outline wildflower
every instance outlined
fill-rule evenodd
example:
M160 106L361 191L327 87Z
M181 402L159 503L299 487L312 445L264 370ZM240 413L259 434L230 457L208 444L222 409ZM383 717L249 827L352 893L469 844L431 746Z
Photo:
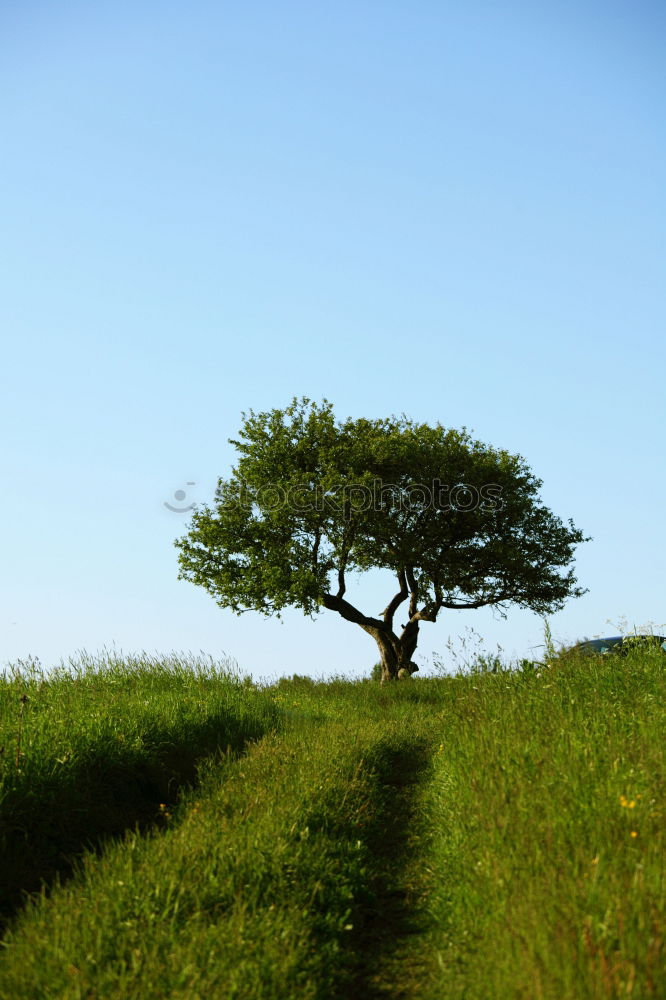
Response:
M638 835L637 831L631 831L631 832L630 836L635 839Z

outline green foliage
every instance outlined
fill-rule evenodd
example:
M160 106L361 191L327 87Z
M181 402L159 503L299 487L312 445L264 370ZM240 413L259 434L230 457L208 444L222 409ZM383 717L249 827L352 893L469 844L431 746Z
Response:
M575 546L586 538L570 521L567 526L542 504L537 493L541 485L522 458L472 439L466 431L415 423L405 417L336 421L330 404L295 399L286 409L246 415L235 446L240 457L229 479L219 479L214 506L195 511L189 533L177 541L181 577L206 588L220 606L239 612L251 609L270 616L292 605L313 616L325 605L368 630L393 635L393 613L409 597L408 623L435 620L440 609L492 605L501 609L513 602L541 614L560 608L567 598L582 594L570 567ZM343 600L346 573L389 568L396 576L402 596L382 620L366 617ZM415 646L415 628L409 635Z

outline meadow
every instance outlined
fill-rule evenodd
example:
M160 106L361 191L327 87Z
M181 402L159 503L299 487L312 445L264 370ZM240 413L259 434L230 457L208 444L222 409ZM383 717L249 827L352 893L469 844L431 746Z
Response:
M666 658L658 651L632 650L625 658L553 655L546 664L478 662L454 677L416 678L383 688L371 680L314 682L299 676L262 687L240 677L233 665L197 658L85 657L47 675L34 661L15 665L0 684L0 912L4 933L0 955L0 998L41 998L370 998L571 1000L666 996L665 766Z

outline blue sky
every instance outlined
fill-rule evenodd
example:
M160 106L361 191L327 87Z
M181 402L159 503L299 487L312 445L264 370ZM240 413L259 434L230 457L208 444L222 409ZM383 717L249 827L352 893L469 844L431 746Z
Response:
M366 673L377 656L368 636L328 612L312 622L294 611L279 622L221 611L204 592L178 579L174 538L184 533L188 518L164 507L182 489L189 501L206 502L231 465L242 410L285 406L294 394L332 400L340 417L399 415L471 429L477 438L522 454L542 481L544 502L595 538L578 550L577 577L590 592L551 618L559 641L618 631L606 621L666 622L664 510L666 178L664 8L656 3L281 3L26 3L0 11L0 111L2 119L0 266L2 457L1 663L36 654L47 667L81 649L225 652L256 677L284 674ZM442 614L436 626L424 627L417 659L424 668L470 625L493 647L521 657L542 642L542 624L532 613L512 610L505 621L486 611ZM362 581L352 592L370 614L384 606L384 580Z

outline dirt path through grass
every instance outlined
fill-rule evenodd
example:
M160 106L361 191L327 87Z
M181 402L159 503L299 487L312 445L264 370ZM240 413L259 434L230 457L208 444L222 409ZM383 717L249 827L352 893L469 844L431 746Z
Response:
M352 995L374 1000L407 997L414 968L409 967L406 956L409 938L423 931L422 918L418 906L419 885L414 883L411 873L419 851L419 842L424 832L420 826L418 805L422 787L432 774L430 742L423 737L407 741L383 741L373 748L365 762L373 776L372 800L363 840L372 862L365 889L357 901L351 919L355 928L350 943L351 956L349 973L342 988L334 995L342 1000Z

